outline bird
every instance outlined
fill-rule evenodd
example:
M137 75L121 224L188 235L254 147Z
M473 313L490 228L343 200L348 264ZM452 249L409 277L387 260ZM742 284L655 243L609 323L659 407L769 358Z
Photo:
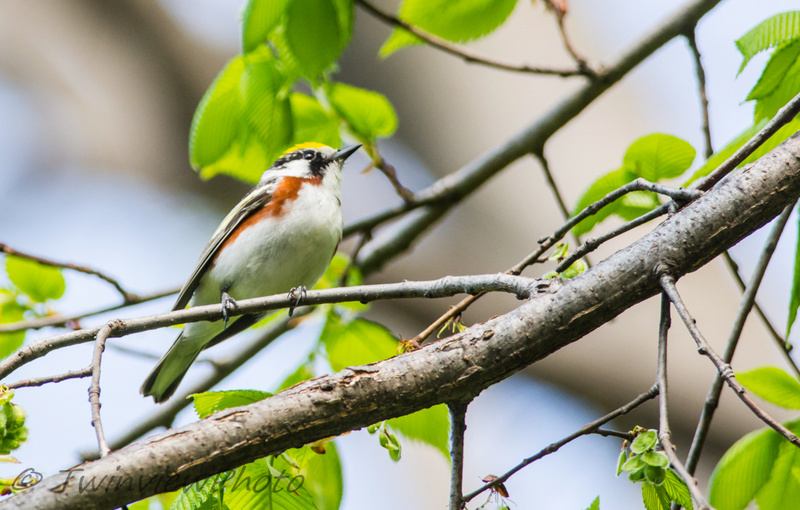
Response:
M201 255L191 275L180 292L173 309L217 303L223 303L223 320L212 322L203 321L186 324L173 344L145 380L140 391L146 397L151 395L156 403L164 402L172 396L189 368L200 352L246 329L260 320L266 314L245 314L228 320L228 312L236 307L236 300L299 291L298 296L317 283L330 263L341 240L343 224L340 195L343 162L360 148L360 143L337 150L322 144L311 142L293 146L281 155L263 174L258 184L232 209L219 226Z

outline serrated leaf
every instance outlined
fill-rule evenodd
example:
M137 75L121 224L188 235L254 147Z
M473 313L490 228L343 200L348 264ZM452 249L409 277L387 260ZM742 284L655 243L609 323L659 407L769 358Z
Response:
M294 130L292 144L298 144L313 141L333 147L340 147L342 142L339 133L338 122L326 112L317 99L302 93L295 92L290 95L290 101L292 116L292 122Z
M780 108L781 108L800 92L800 44L800 40L781 46L774 52L765 69L759 82L765 78L775 84L770 91L762 93L759 97L751 98L754 92L758 92L754 87L747 99L756 99L754 118L756 122L763 119L770 119L775 116Z
M0 333L0 359L7 357L21 347L24 341L26 331L22 330L16 332ZM23 320L25 308L13 301L9 301L0 305L0 324L6 324L15 323Z
M785 75L795 63L800 53L800 41L795 41L781 46L772 54L755 86L749 93L746 100L757 100L768 96L773 93L780 83L782 82Z
M588 506L586 510L600 510L600 499L598 495L589 507Z
M688 142L671 135L657 133L641 137L630 145L623 158L623 167L628 169L636 175L652 182L673 178L683 174L691 165L697 152Z
M664 490L671 501L676 502L686 510L693 510L693 504L689 490L684 480L671 469L667 469L666 478L661 486Z
M476 39L487 35L503 24L514 9L517 0L404 0L400 9L400 18L407 22L435 35L454 42L464 42Z
M585 208L603 198L609 193L634 180L638 177L626 168L620 168L604 175L599 178L582 194L573 210L573 216L577 214ZM619 199L606 206L595 214L583 220L573 228L573 232L579 236L589 232L597 224L616 212L622 205L621 199Z
M626 449L624 448L623 448L620 453L617 464L616 476L619 476L623 471L622 466L623 468L624 463L628 460L627 455Z
M233 407L250 404L264 399L272 395L270 393L256 390L230 390L226 391L216 391L200 393L191 395L196 412L200 418L204 418L220 410Z
M214 510L219 508L219 503L218 494L220 489L233 472L225 472L194 483L181 490L177 496L172 502L169 508L171 510Z
M338 115L345 121L352 132L364 141L373 141L377 138L391 136L397 128L397 117L393 107L386 97L379 93L355 87L341 83L331 83L326 92L329 102Z
M425 41L412 33L400 27L396 27L381 47L378 53L381 58L386 58L395 52L405 47L424 44Z
M334 371L339 371L349 366L366 364L391 357L396 353L397 339L383 326L374 322L359 318L349 321L343 320L338 314L331 312L328 316L319 339L324 345L331 365Z
M65 282L59 268L45 265L23 258L12 256L8 256L6 260L6 270L9 278L16 287L36 302L44 302L50 299L58 299L63 296L65 289Z
M634 439L631 444L631 451L636 454L640 454L654 448L658 440L657 434L655 430L646 430L646 431L639 433Z
M312 452L310 448L304 447L307 452L301 463L300 473L304 476L304 488L308 489L312 495L317 508L321 510L338 510L343 496L343 479L341 463L336 446L332 441L325 444L325 454L319 454Z
M266 42L270 34L278 25L281 21L285 13L290 0L250 0L247 5L243 13L242 20L242 46L245 53L250 52Z
M642 494L644 506L648 510L669 510L670 506L670 502L665 490L661 487L646 481L642 483Z
M789 409L800 409L800 382L795 378L779 368L769 366L754 369L746 372L736 373L737 380L749 390L763 399L776 405Z
M281 391L314 377L314 374L309 363L305 363L299 367L282 382L277 391Z
M439 450L449 462L449 445L448 441L449 421L449 415L446 405L442 404L404 416L391 419L386 422L391 428L409 439L424 442Z
M303 475L293 475L285 470L273 469L264 459L260 459L237 469L237 473L228 483L225 493L225 502L231 509L244 510L255 510L265 508L301 510L317 510L312 494L304 485L305 481Z
M331 65L341 52L341 34L337 11L332 0L292 0L287 11L285 36L288 45L299 66L308 78L314 79Z
M290 145L292 137L292 117L290 103L288 97L282 97L281 90L284 85L285 78L282 73L278 70L276 62L270 58L247 58L245 67L242 73L240 81L240 92L244 109L244 117L250 128L257 134L269 160L274 160Z
M800 11L790 11L775 15L762 22L746 33L735 44L744 58L739 70L740 73L755 55L779 44L784 41L800 37Z
M756 497L758 504L759 510L800 510L800 484L792 472L800 467L800 449L786 441L781 441L776 458L771 470L769 480L761 488ZM789 429L796 433L800 428L797 426L799 422L795 422L795 426Z
M230 61L212 83L201 100L194 114L190 130L189 150L191 164L195 170L199 170L218 161L230 148L234 141L238 132L241 121L242 110L239 89L240 78L244 70L244 60L242 56L238 56Z
M785 339L788 339L792 329L792 327L796 320L798 311L800 307L800 220L798 220L798 227L797 244L795 250L795 260L793 273L792 286L791 290Z
M781 436L771 429L763 429L746 435L732 446L723 456L712 473L709 484L709 503L719 510L741 510L745 508L758 492L768 481L773 464L777 458L779 446L782 440Z

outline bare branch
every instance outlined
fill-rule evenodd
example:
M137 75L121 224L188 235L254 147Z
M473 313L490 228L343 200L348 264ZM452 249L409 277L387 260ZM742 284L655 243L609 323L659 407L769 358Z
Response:
M405 29L421 39L431 46L462 59L468 63L474 63L501 70L517 72L566 77L583 75L591 77L590 71L585 69L567 70L551 69L506 63L490 59L476 54L416 27L395 16L382 11L365 0L356 0L359 5L375 17L388 24Z
M451 461L451 474L449 510L463 510L465 502L462 498L463 470L464 456L464 437L466 429L466 413L469 403L468 401L456 401L448 403L448 408L450 412L451 424L451 447L450 451Z
M667 349L668 331L670 327L670 301L666 295L662 293L661 306L661 314L659 328L658 347L657 382L659 393L659 441L672 467L685 482L691 495L699 510L709 510L709 505L697 486L697 482L678 459L675 452L675 447L672 442L668 418L667 356Z
M566 1L564 0L557 2L553 0L546 0L545 5L555 16L564 47L576 63L579 69L585 72L591 76L595 75L594 71L589 66L585 58L578 54L570 40L567 33L564 22L567 14Z
M756 296L766 270L794 206L792 205L787 206L775 222L756 265L752 279L742 298L729 335L722 360L727 364L731 363L746 320L755 302ZM723 377L718 373L709 389L705 402L687 458L686 466L689 473L694 474L700 458L720 396L723 385Z
M88 377L92 376L92 367L90 367L51 376L26 379L5 385L10 389L25 387L36 387L51 383L55 383L71 379Z
M628 413L635 409L644 403L655 398L658 394L658 389L655 384L647 391L639 395L635 399L621 407L590 423L561 440L551 444L534 455L525 459L519 464L501 476L487 483L478 489L464 496L463 501L468 502L480 494L506 481L513 475L528 465L550 454L554 453L563 446L576 439L582 436L594 433L599 433L599 428L603 425L618 417Z
M92 372L92 379L89 391L89 399L91 404L92 424L95 429L97 438L100 456L104 457L110 453L110 449L106 441L100 415L100 377L102 357L106 341L109 336L117 326L117 322L113 321L103 326L96 335L94 352L91 364Z
M675 280L670 274L663 274L660 278L662 288L675 307L682 320L697 344L699 353L709 358L725 381L734 391L743 403L760 419L767 425L775 430L794 445L800 447L800 439L794 434L758 406L746 392L744 388L735 377L731 368L710 346L698 329L694 320L682 300L675 286Z
M0 243L0 252L10 255L34 261L44 265L72 270L97 277L112 285L120 294L123 298L125 305L138 299L137 295L129 292L115 279L97 270L84 266L76 265L71 263L61 262L19 251L3 243Z
M706 82L705 71L703 66L700 52L696 42L696 26L686 32L685 36L692 52L695 65L698 84L698 93L701 105L702 119L702 127L705 143L705 155L706 159L710 158L714 153L710 129L709 106L709 102L706 89Z

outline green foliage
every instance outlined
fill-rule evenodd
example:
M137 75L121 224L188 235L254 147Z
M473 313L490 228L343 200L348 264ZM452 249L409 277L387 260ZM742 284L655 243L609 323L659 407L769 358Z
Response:
M349 129L356 137L365 142L373 142L376 138L392 136L397 127L397 116L391 104L386 97L379 93L340 83L332 83L326 90L327 97L332 107L341 119L345 121Z
M265 508L307 510L317 509L313 495L305 486L305 481L302 476L293 474L291 465L279 459L260 459L235 469L236 473L228 481L225 488L225 503L232 509L256 509Z
M22 292L26 294L32 301L42 303L48 300L53 300L61 298L65 291L65 282L60 269L55 267L44 265L21 257L8 256L6 262L6 271L11 282Z
M761 52L774 47L787 40L800 36L800 11L791 11L772 16L749 31L736 41L736 46L743 56L743 60L739 72L741 72L755 55Z
M600 499L598 495L589 507L588 506L586 510L600 510Z
M749 371L736 374L737 379L748 389L765 400L779 406L789 409L800 409L800 382L784 371L776 367L762 367Z
M785 509L797 508L800 503L800 479L793 474L800 469L800 457L796 456L797 447L786 441L775 431L767 428L748 434L734 444L720 460L711 476L709 488L709 502L719 510L742 510L755 498L758 502L760 510ZM795 434L800 433L800 420L784 424ZM786 498L795 497L793 501Z
M285 36L289 47L304 73L309 79L313 79L330 66L339 55L342 49L340 45L340 30L337 18L336 9L332 0L292 0L288 8Z
M397 347L397 340L383 325L364 319L358 318L347 321L334 312L330 312L320 337L320 341L325 347L330 364L334 371L339 371L349 366L366 364L389 358L395 354Z
M622 167L599 177L580 197L573 211L574 215L619 188L639 178L643 178L651 182L655 182L676 177L687 171L695 157L696 151L689 143L674 136L663 134L651 134L634 141L624 155ZM574 227L575 235L582 235L593 229L595 225L612 215L616 215L627 221L631 220L662 205L656 193L646 192L632 192L616 200L602 209L596 214L585 219Z
M26 308L17 303L12 296L8 294L0 293L0 324L9 324L18 322L23 320ZM17 350L23 344L25 336L25 330L21 331L5 333L0 333L0 358L4 358Z
M294 91L290 96L290 103L292 115L292 124L294 128L292 143L294 145L311 140L333 147L340 147L342 143L338 125L338 120L326 111L316 98Z
M786 339L788 340L792 327L797 317L798 309L800 306L800 222L798 222L798 227L797 244L795 248L795 260L793 274L788 317L786 329Z
M291 0L250 0L247 5L243 13L242 20L242 46L245 53L252 51L261 45L266 43L270 34L278 27L284 16Z
M449 420L449 414L446 406L442 404L404 416L387 420L387 425L408 439L420 441L434 446L439 451L449 460L449 444L448 440Z
M464 42L476 39L489 34L501 25L513 11L517 0L404 0L400 8L400 18L405 21L441 38L456 42ZM405 29L397 28L381 48L380 55L386 56L403 47L420 41Z
M11 402L14 396L14 391L9 389L4 386L0 386L0 455L6 456L21 445L26 442L28 435L28 431L25 425L26 414L22 407Z
M171 503L169 510L216 510L222 508L229 508L224 504L222 496L222 489L225 483L234 473L230 471L215 475L208 478L197 482L180 491L177 497Z
M747 100L755 100L755 121L770 119L789 101L800 91L800 38L796 40L780 45L773 53L760 78L755 86L748 95Z
M256 390L231 390L227 391L214 391L195 394L191 395L196 412L200 418L204 418L215 412L228 408L250 404L264 399L272 395L270 393Z

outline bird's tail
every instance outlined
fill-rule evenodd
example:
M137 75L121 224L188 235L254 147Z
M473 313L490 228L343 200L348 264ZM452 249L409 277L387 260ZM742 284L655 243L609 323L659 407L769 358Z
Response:
M178 337L172 346L160 360L145 381L140 390L144 396L152 396L156 403L164 402L172 396L188 370L203 348L204 343L190 340L190 338L184 335L185 329Z

